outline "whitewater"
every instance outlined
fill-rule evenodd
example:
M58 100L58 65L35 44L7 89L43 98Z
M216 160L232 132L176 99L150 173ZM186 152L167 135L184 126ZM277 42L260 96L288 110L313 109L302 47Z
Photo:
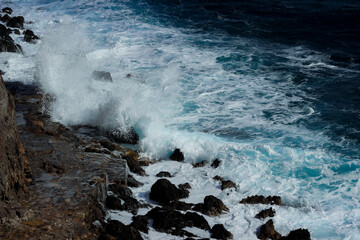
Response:
M142 156L161 161L144 168L152 176L161 171L168 171L176 176L171 180L174 184L189 182L192 187L189 198L186 202L200 203L205 195L211 194L220 198L231 212L214 218L206 218L210 225L221 223L234 235L234 239L256 239L255 231L265 221L253 218L264 206L238 204L242 198L253 195L280 195L283 202L283 206L272 206L276 211L274 222L276 230L284 235L297 228L309 229L312 239L360 239L360 208L359 157L360 149L357 137L360 132L356 125L338 125L347 119L335 122L322 120L325 113L317 94L312 91L313 86L304 82L308 75L318 77L319 81L328 75L339 76L349 76L359 80L360 71L357 65L338 65L329 60L328 52L305 45L284 44L259 38L251 38L244 34L232 35L222 31L209 31L166 22L150 9L151 1L84 1L14 0L8 5L14 9L13 15L20 15L33 22L24 24L42 38L37 44L22 43L25 54L2 53L0 57L0 67L5 73L4 80L39 84L44 92L55 97L48 110L54 121L58 121L68 126L81 124L120 129L126 132L133 126L141 139L137 147L141 152ZM156 177L136 177L146 185L132 190L136 196L148 200L148 193ZM219 183L212 179L216 174L237 183L238 191L221 191ZM107 71L111 73L113 82L101 82L91 79L93 70ZM217 158L221 159L222 163L219 168L193 168L191 164L205 160L210 162ZM185 164L167 161L174 148L180 148L185 157ZM151 231L147 239L182 239L173 236ZM123 212L112 212L111 217L125 221L132 218ZM360 122L360 113L354 111L357 118L349 117L351 121ZM219 14L218 21L232 21ZM12 35L15 41L22 41L20 36ZM196 233L209 238L208 232ZM340 109L335 115L341 114L347 109ZM301 72L301 76L293 74L295 70ZM360 95L360 88L353 91Z

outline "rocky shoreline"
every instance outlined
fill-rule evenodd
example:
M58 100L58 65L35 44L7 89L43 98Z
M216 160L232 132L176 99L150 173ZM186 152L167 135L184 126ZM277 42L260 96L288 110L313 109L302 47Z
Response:
M46 110L47 104L52 98L35 85L25 85L19 82L5 82L0 76L0 110L4 109L0 114L0 169L1 173L0 192L0 239L7 239L141 239L148 239L149 229L187 239L207 239L188 231L189 227L206 231L212 239L233 239L233 233L229 232L223 224L210 224L206 219L229 213L229 209L221 200L210 193L204 195L202 202L189 203L181 200L189 197L191 186L187 181L177 185L171 182L172 174L166 171L161 171L152 176L148 175L143 167L156 163L151 159L141 157L135 146L125 147L124 143L136 143L138 137L133 131L130 137L124 137L123 133L105 130L92 126L66 126L52 121ZM246 196L238 200L239 204L262 204L266 208L254 216L247 216L265 221L254 234L259 239L295 239L310 240L310 232L305 229L297 229L284 236L278 233L271 218L276 214L271 205L281 206L281 196ZM34 43L39 39L31 30L23 30L24 17L10 17L12 10L4 7L1 20L5 25L0 24L1 44L1 51L22 53L22 47L13 41L10 34L24 33L24 41ZM144 184L136 180L138 176L158 178L146 192L142 198L134 196L133 191ZM220 176L215 176L214 180L218 182L222 191L237 191L237 184ZM128 212L131 222L127 224L111 218L111 211ZM222 160L216 159L210 163L206 161L194 164L192 168L218 168ZM175 149L169 160L186 165L181 149Z

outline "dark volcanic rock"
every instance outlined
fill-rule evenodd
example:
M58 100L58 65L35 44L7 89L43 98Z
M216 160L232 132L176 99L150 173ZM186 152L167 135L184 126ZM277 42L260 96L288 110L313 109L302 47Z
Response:
M5 15L1 17L1 21L6 23L10 21L11 19L11 17L7 14L5 14Z
M187 203L179 201L173 201L171 202L162 206L164 207L162 208L173 211L174 210L179 210L184 211L191 210L194 206L195 205L191 203Z
M110 184L108 187L108 189L118 196L120 198L125 200L131 198L133 193L132 192L130 189L125 186L124 186L117 184Z
M95 80L106 82L113 82L110 72L102 71L93 71L92 74L92 78Z
M115 196L109 195L111 196L107 196L106 200L105 204L106 202L106 207L110 209L121 210L123 210L124 206L123 205L123 201Z
M229 211L229 210L220 199L216 198L215 196L209 195L204 198L204 203L196 204L193 210L198 211L209 216L216 216L220 215L225 212Z
M184 156L182 152L181 153L180 149L175 149L173 153L170 157L170 159L176 161L180 161L178 162L184 161Z
M173 176L168 172L164 171L162 171L160 172L157 174L156 173L156 177L168 177L169 178Z
M2 9L2 12L6 13L11 15L13 11L11 8L7 7L6 7Z
M16 44L13 40L9 35L10 32L11 34L11 30L7 29L4 25L0 24L0 52L17 52L21 53L22 51L22 49L20 45Z
M275 210L272 208L270 208L268 209L260 211L258 214L256 214L255 218L262 219L269 217L274 217L275 215Z
M107 196L106 201L106 207L110 209L121 210L127 211L136 214L141 205L135 198L130 197L124 200L121 199L115 196L109 195L111 196Z
M196 213L192 212L187 212L185 215L180 212L176 211L171 211L157 207L148 212L147 216L153 220L153 226L157 231L164 232L176 235L186 235L181 229L185 227L195 227L206 230L210 229L209 225L204 217Z
M20 141L19 133L17 128L16 121L15 106L13 96L9 93L5 87L2 77L0 75L0 203L5 200L18 199L27 191L27 185L31 180L32 175L27 158L24 155L24 150L21 142ZM0 216L0 218L6 216Z
M148 223L149 217L145 215L140 215L136 216L133 216L132 218L133 222L129 225L140 231L146 233L148 233L149 227L148 228Z
M105 227L105 232L102 234L109 234L116 237L115 239L122 240L143 240L138 230L131 226L127 226L120 222L115 220L112 220L108 222Z
M24 22L24 18L21 16L17 16L12 18L8 21L7 25L8 27L17 28L24 29L24 25L23 27Z
M130 187L134 187L136 188L144 185L144 184L136 180L133 176L129 175L128 174L127 185Z
M175 200L179 200L181 198L186 197L186 196L182 190L178 188L168 180L166 179L160 179L155 182L151 188L151 191L149 197L153 200L158 202L161 204L165 204Z
M269 239L275 240L279 239L281 236L275 229L272 220L269 220L259 228L259 230L257 234L258 239L265 240L271 238Z
M215 180L217 180L222 182L223 180L224 182L224 178L220 177L222 176L216 175L216 176L212 178Z
M138 135L135 131L134 128L131 127L129 130L124 132L117 129L109 129L105 131L105 136L106 136L111 140L114 142L118 143L137 144L139 140L139 136Z
M38 40L39 38L38 36L34 34L34 32L30 30L26 30L24 33L24 41L30 43L35 43L35 40Z
M139 175L145 175L145 172L141 167L139 163L138 158L139 157L137 152L133 151L130 151L126 154L122 155L122 158L126 160L128 166L131 172L133 172Z
M224 224L215 224L210 231L211 232L211 236L212 238L225 240L229 239L233 239L233 234L231 232L227 231L223 225Z
M260 195L255 195L253 196L252 196L245 198L240 201L240 203L247 204L266 204L277 205L281 205L281 197L277 196L269 196L265 198L264 196Z
M237 190L236 184L233 182L229 180L224 180L223 182L222 180L221 189L222 190L229 188L235 188L233 189Z
M203 167L206 165L206 161L204 160L198 163L193 164L193 166L194 168Z
M180 184L177 186L181 189L191 189L191 185L188 183L183 183L185 184Z
M219 166L221 162L219 159L216 159L212 162L211 167L215 168L219 167Z
M110 141L106 139L104 139L100 141L100 144L104 147L111 151L114 151L116 149L116 145Z
M300 228L301 229L297 229L290 232L288 236L279 238L279 240L311 240L310 234L308 230Z

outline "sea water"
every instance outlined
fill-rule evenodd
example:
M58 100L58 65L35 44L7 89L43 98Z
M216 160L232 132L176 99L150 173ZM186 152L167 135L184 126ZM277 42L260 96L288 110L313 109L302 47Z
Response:
M115 127L125 131L133 126L140 137L139 148L143 155L153 159L166 160L175 148L180 148L185 156L186 165L164 160L145 169L151 175L165 169L176 175L172 181L176 183L188 182L193 186L188 202L202 202L204 196L212 194L222 199L230 209L230 213L216 218L207 218L211 224L222 223L233 233L235 239L256 239L255 230L265 222L252 217L265 206L239 205L241 198L257 194L282 196L284 206L275 207L274 225L281 234L287 235L291 229L308 228L313 239L360 239L359 157L360 123L360 53L359 24L360 4L356 1L259 1L177 1L141 0L137 1L119 0L76 1L66 0L14 0L1 4L12 7L15 15L23 15L28 22L24 25L42 37L38 44L25 43L20 35L11 36L23 46L25 54L1 53L0 66L7 81L37 82L45 92L55 96L49 110L53 120L68 124L90 124L103 127ZM238 185L238 192L220 191L218 183L211 178L217 174L233 181ZM223 161L218 169L209 168L193 169L190 164L204 160L211 161L218 158ZM111 72L113 82L101 82L91 79L94 69ZM156 178L140 178L146 186L134 191L137 196L147 198L150 186ZM169 236L151 231L148 239L174 239ZM209 238L207 233L197 233Z

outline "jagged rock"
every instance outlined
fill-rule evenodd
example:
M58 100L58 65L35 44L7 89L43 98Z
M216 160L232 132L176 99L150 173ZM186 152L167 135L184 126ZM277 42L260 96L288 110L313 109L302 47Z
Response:
M268 208L270 209L266 209L261 211L257 214L256 214L255 218L262 219L269 217L274 217L275 215L275 210L272 208Z
M184 156L182 152L181 153L180 149L175 149L173 153L170 157L170 159L176 161L180 161L178 162L184 161Z
M223 225L224 224L215 224L210 231L211 233L211 237L216 239L220 239L224 240L233 239L233 234L231 232L227 231Z
M124 132L117 129L109 129L105 131L105 136L106 136L111 140L114 142L118 143L137 144L139 140L139 136L138 135L135 131L135 129L131 127L129 130Z
M0 75L0 202L15 199L20 199L27 191L27 185L31 180L32 176L28 161L24 154L25 152L20 139L16 123L15 106L13 96L7 91L2 78ZM5 216L4 214L0 219Z
M1 21L6 23L10 21L11 19L11 17L7 14L5 14L5 15L1 17Z
M7 29L4 25L0 24L0 52L16 52L21 53L22 51L22 49L20 45L16 44L13 40L9 35L11 32L11 30Z
M110 191L111 191L118 197L125 200L131 198L133 194L131 190L125 186L117 184L110 184L108 187Z
M191 185L188 183L183 183L185 184L180 184L177 186L181 189L191 189Z
M277 205L281 205L281 197L277 196L269 196L265 198L264 196L260 195L255 195L253 196L252 196L245 198L240 201L240 203L245 204L266 204Z
M2 9L2 12L6 13L11 15L13 11L11 8L7 7L6 7Z
M110 141L106 139L104 139L100 141L100 144L104 147L111 151L114 151L116 149L116 145Z
M23 27L24 21L24 17L20 16L17 16L12 18L8 21L7 25L8 27L17 28L24 29L24 25Z
M229 180L225 180L220 183L222 183L221 186L221 190L223 190L229 188L235 188L233 189L237 190L236 184L233 182Z
M311 240L310 234L308 230L300 228L301 229L297 229L290 232L288 236L279 238L279 240Z
M106 82L113 82L111 75L111 73L110 72L102 71L93 71L92 73L92 77L94 80Z
M148 228L148 223L149 217L145 215L140 215L136 216L133 216L132 218L133 222L129 225L140 231L146 233L148 233L149 227Z
M269 239L269 238L273 240L277 240L282 237L281 236L275 229L272 220L269 220L259 228L259 230L257 234L258 239L263 240Z
M30 43L35 43L35 40L38 40L39 38L38 36L34 34L34 32L30 30L26 30L25 32L24 30L24 41Z
M142 236L141 235L138 230L131 226L127 226L120 222L115 220L109 220L105 227L105 233L104 231L103 235L109 234L116 237L115 239L124 240L143 240Z
M147 216L153 220L153 228L160 232L164 232L176 235L186 235L184 231L181 231L182 228L187 227L195 227L206 230L210 229L209 225L204 217L196 213L192 212L187 212L185 215L178 211L171 211L157 207L148 212Z
M223 180L224 182L224 178L220 177L222 176L216 175L216 176L212 178L215 180L217 180L222 182Z
M134 214L136 214L138 210L142 205L136 199L131 197L127 198L124 200L112 195L108 195L106 199L106 207L110 209L118 210L122 210L126 211L131 212Z
M184 191L184 190L178 188L168 180L166 179L159 179L152 185L151 190L149 197L153 200L158 202L161 204L166 204L170 202L175 200L179 200L181 198L187 197L185 192Z
M168 177L169 178L173 176L168 172L164 171L162 171L160 172L157 174L156 173L156 177Z
M144 184L136 180L133 176L129 175L128 174L127 185L130 187L134 187L136 188L144 185Z
M211 167L215 168L219 167L219 166L221 162L219 159L216 159L212 162Z
M122 155L122 158L126 160L128 166L131 172L133 172L139 175L145 175L145 171L141 168L139 162L138 163L138 158L139 156L137 152L133 151L130 151L125 154Z
M106 207L110 209L121 210L123 210L124 206L123 205L123 201L115 196L109 195L111 196L107 196L106 200L105 204L106 202Z
M193 164L194 169L195 168L202 167L206 165L206 161L204 160L198 163Z
M193 209L194 211L198 211L206 215L211 216L217 216L222 214L225 212L229 211L229 210L220 199L216 198L215 196L209 195L204 198L204 203L202 203L196 204L194 208Z

